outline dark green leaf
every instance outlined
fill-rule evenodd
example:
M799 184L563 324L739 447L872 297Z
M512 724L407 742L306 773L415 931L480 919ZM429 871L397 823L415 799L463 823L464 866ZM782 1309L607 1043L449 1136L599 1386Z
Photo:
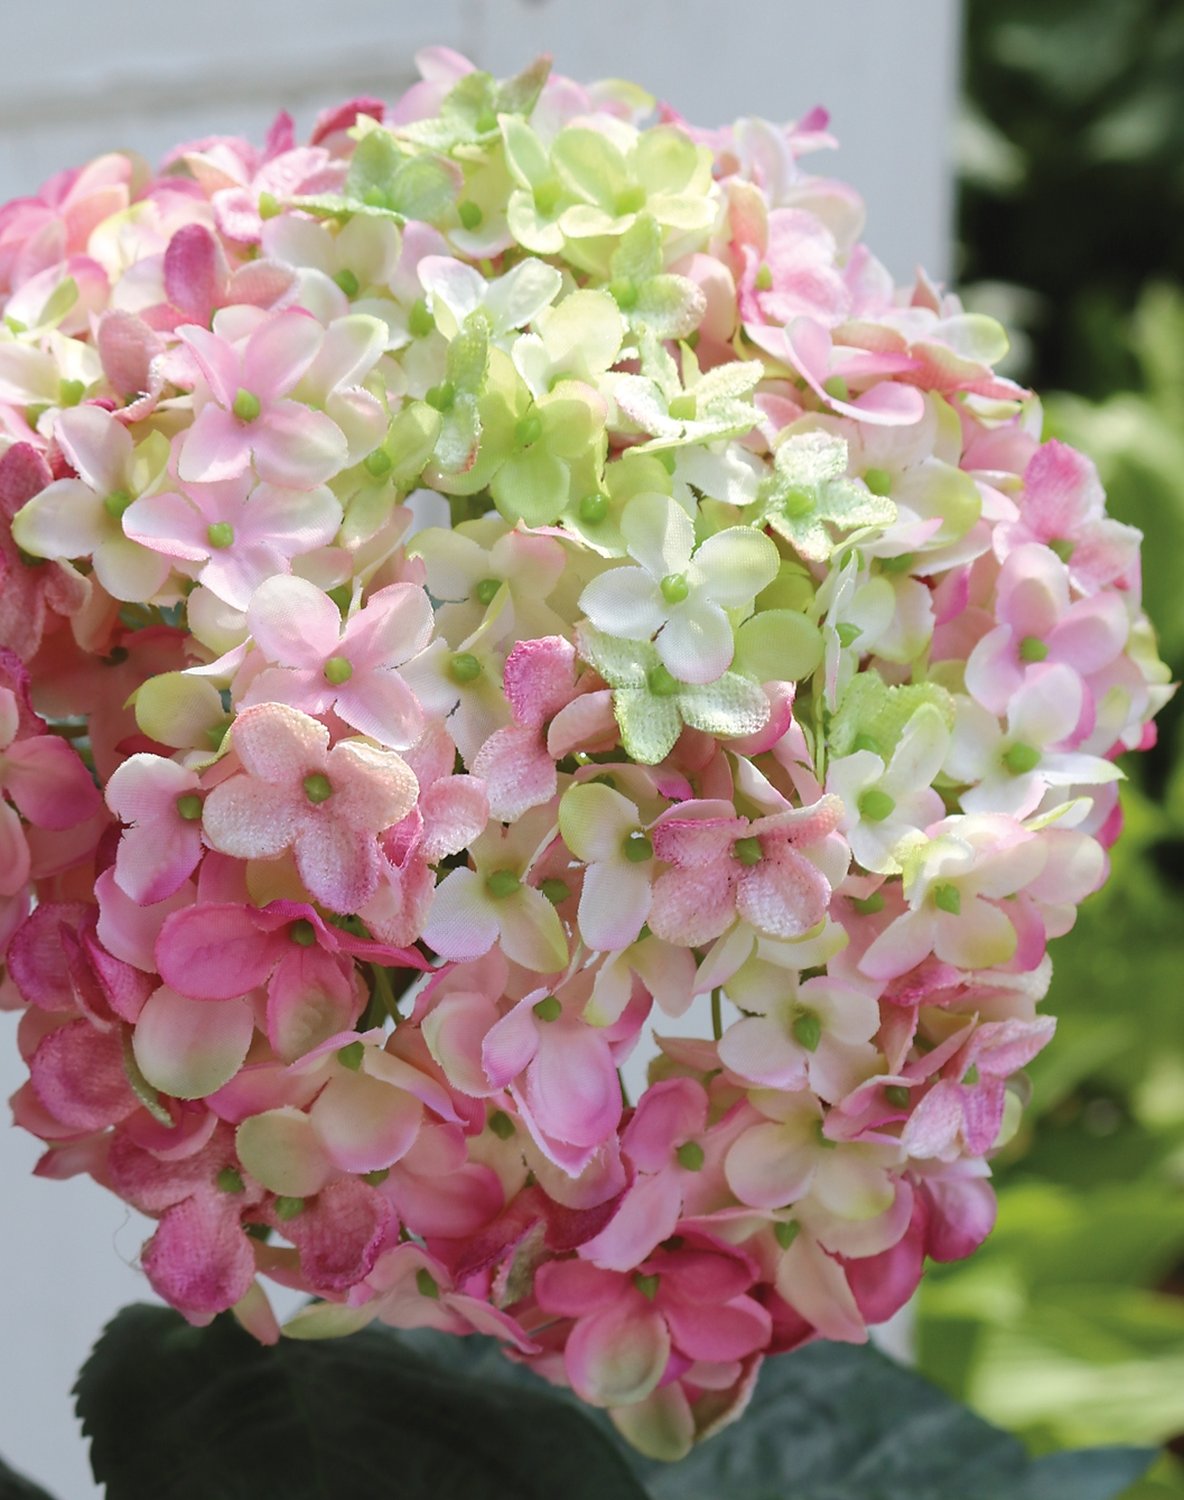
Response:
M96 1478L107 1485L107 1500L244 1500L281 1495L287 1500L528 1500L644 1500L644 1492L611 1441L571 1405L546 1393L475 1378L459 1368L431 1361L409 1344L382 1330L324 1343L282 1342L277 1348L262 1348L226 1317L199 1331L167 1309L135 1305L119 1314L103 1335L79 1377L77 1398Z
M1155 1451L1140 1448L1117 1447L1089 1449L1051 1455L1034 1462L1024 1482L1009 1500L1112 1500L1143 1475L1155 1457Z
M51 1500L47 1492L10 1468L4 1461L0 1458L0 1500Z

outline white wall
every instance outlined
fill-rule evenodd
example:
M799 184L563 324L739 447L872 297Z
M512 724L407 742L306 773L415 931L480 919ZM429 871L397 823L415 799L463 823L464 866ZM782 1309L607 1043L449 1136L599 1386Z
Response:
M109 147L132 147L153 158L183 138L239 131L260 136L277 108L288 107L305 128L322 105L360 91L389 96L409 82L414 48L434 41L456 46L496 72L507 73L541 50L553 51L558 69L582 78L621 74L643 83L699 124L715 125L742 113L790 119L823 102L843 143L840 153L815 158L815 170L841 175L858 186L869 204L869 239L899 278L920 262L942 276L949 264L949 161L959 19L958 0L587 0L335 0L201 0L195 7L126 0L105 7L83 0L5 3L0 28L0 200L34 190L49 173ZM76 1370L101 1326L121 1304L146 1294L133 1263L145 1233L143 1223L90 1182L50 1183L31 1178L38 1143L0 1125L0 1453L67 1500L95 1495L67 1396ZM13 1043L14 1018L0 1015L0 1098L22 1081Z

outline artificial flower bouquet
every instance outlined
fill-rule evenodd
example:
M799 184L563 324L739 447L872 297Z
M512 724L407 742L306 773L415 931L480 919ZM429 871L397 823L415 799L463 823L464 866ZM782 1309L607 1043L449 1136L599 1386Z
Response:
M199 1327L229 1309L263 1343L346 1334L372 1322L494 1336L509 1355L600 1408L644 1454L675 1459L743 1409L763 1358L815 1339L857 1342L910 1298L926 1260L967 1256L993 1225L988 1156L1017 1125L1023 1066L1050 1040L1048 940L1069 930L1120 829L1118 753L1147 746L1168 688L1140 602L1139 534L1107 517L1093 465L1042 433L1039 402L992 367L1007 350L1003 330L921 276L901 291L862 242L858 196L799 163L831 141L820 111L785 129L753 119L705 132L619 81L584 88L537 63L504 83L437 49L398 103L358 98L320 117L306 145L281 115L263 148L222 136L184 144L155 172L134 155L106 155L0 210L0 786L0 937L28 1080L13 1100L17 1124L44 1140L43 1177L89 1175L155 1221L141 1264L156 1293ZM263 1280L315 1298L280 1328ZM641 1091L622 1083L627 1058L652 1049Z

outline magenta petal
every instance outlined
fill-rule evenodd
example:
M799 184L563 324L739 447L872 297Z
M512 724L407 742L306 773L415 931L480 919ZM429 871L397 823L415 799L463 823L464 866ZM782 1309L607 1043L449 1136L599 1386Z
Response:
M28 883L31 867L30 853L24 827L16 811L6 802L0 801L0 896L14 896Z
M344 1178L328 1184L296 1218L276 1226L299 1250L301 1269L312 1288L321 1291L342 1291L357 1284L372 1271L392 1219L390 1205L378 1191L355 1178Z
M724 1362L742 1359L767 1345L771 1332L771 1319L768 1311L746 1295L720 1305L698 1305L672 1297L661 1302L677 1350L693 1360Z
M121 1036L116 1032L99 1032L86 1020L77 1020L50 1032L42 1039L30 1062L31 1084L38 1099L56 1120L83 1131L103 1129L124 1119L139 1107L125 1075Z
M245 1295L255 1275L255 1260L250 1241L243 1231L232 1199L228 1195L207 1189L168 1209L142 1255L142 1264L152 1287L163 1299L193 1321L203 1322L233 1306Z
M630 1272L653 1252L659 1243L674 1233L682 1207L683 1196L678 1172L666 1171L657 1174L639 1176L625 1195L609 1224L600 1233L580 1247L580 1254L598 1266L622 1272Z
M36 907L13 936L6 957L9 974L24 1002L46 1011L73 1011L77 1009L62 940L62 929L75 930L81 927L92 908L80 902L46 902Z
M189 907L172 915L162 927L156 950L157 966L163 980L179 992L198 999L217 1000L238 997L263 984L288 946L284 935L262 933L252 908L229 903L213 903Z
M211 312L216 305L222 283L227 271L225 258L213 234L204 225L193 223L184 226L173 235L164 254L163 275L166 295L170 303L197 325L208 323Z

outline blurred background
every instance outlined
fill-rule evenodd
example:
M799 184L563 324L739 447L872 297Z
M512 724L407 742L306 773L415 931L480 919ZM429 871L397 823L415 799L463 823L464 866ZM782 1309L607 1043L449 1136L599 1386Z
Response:
M432 42L455 46L495 73L510 73L541 49L554 52L559 70L581 77L629 75L705 126L748 112L785 120L825 103L843 147L806 165L853 182L869 203L868 242L901 280L920 262L1016 331L1007 372L1046 391L1047 427L1096 459L1117 516L1144 528L1146 600L1177 678L1184 667L1184 163L1184 2L1157 0L834 0L826 7L771 0L582 0L435 0L430 8L390 1L208 0L195 9L126 0L115 10L64 0L53 7L14 7L4 18L6 81L0 100L0 201L34 189L50 172L116 146L158 156L182 139L238 131L260 138L278 107L307 129L319 107L353 93L397 94L412 78L414 49ZM922 1372L1040 1450L1110 1441L1184 1445L1184 1160L1184 760L1180 706L1170 705L1126 792L1127 831L1108 890L1087 903L1075 932L1055 948L1058 1039L1031 1070L1032 1104L1023 1130L996 1165L1002 1210L998 1230L971 1265L933 1271L916 1308L915 1354ZM36 1143L1 1129L0 1452L65 1497L96 1495L70 1415L69 1384L100 1326L120 1304L147 1294L133 1263L145 1229L94 1185L32 1180ZM1169 1451L1131 1500L1184 1497L1184 1465ZM20 1082L8 1016L0 1016L0 1095Z

